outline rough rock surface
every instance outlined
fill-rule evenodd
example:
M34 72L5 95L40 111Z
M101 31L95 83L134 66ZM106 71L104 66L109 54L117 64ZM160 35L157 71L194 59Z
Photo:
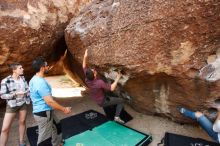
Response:
M26 75L28 76L32 75L33 72L31 68L32 59L38 56L43 56L49 60L49 62L56 62L62 54L64 54L65 49L64 30L70 19L85 5L91 1L89 0L73 0L75 1L67 0L37 0L39 1L31 0L22 0L18 1L14 0L0 0L0 22L1 20L0 29L0 70L0 79L1 79L10 73L7 65L13 62L19 62L23 64L25 71Z
M68 46L68 50L72 53L76 62L81 63L85 49L89 49L89 57L90 65L95 65L102 75L113 68L118 68L124 71L129 78L123 88L132 97L131 104L135 109L144 113L152 114L156 114L169 117L177 121L187 121L177 111L178 106L185 106L193 110L203 110L209 108L208 102L213 101L220 96L220 85L218 81L211 83L205 81L197 78L197 74L202 67L207 64L208 57L216 53L217 49L220 48L220 1L212 0L188 0L184 1L180 0L111 0L97 0L82 10L80 14L72 19L65 32L65 37Z
M66 49L66 46L64 38L64 30L69 21L74 15L78 13L81 8L91 1L89 0L36 0L19 0L21 1L13 0L0 0L0 55L0 80L12 73L11 72L8 67L8 64L15 62L20 62L23 66L25 70L25 76L29 79L33 75L33 71L31 65L33 59L38 56L44 56L48 61L50 65L55 64L64 53ZM52 74L63 74L62 66L56 65L56 69L54 68ZM0 106L2 102L0 99Z

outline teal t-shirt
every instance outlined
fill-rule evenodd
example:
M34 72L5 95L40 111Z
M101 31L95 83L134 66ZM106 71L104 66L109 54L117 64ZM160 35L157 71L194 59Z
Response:
M36 76L33 76L29 83L30 92L30 96L32 101L33 107L33 113L36 113L44 111L52 110L52 106L51 108L50 106L46 104L45 100L42 98L45 96L52 95L51 90L52 92L51 87L45 79L41 77L34 75Z

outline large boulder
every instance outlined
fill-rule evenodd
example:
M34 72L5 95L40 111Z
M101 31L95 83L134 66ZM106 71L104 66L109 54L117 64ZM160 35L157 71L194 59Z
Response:
M149 114L155 114L169 117L177 121L186 121L177 111L179 106L184 106L194 110L204 110L209 108L208 103L217 99L220 95L220 85L218 81L210 83L202 79L198 78L198 73L201 68L206 65L209 56L215 54L220 45L220 3L212 0L193 0L189 1L175 0L137 0L123 0L119 1L109 0L96 0L88 6L84 8L78 16L73 18L65 31L65 37L69 51L74 57L74 62L82 63L83 56L85 49L89 49L89 65L95 65L100 73L104 76L109 70L113 71L116 67L123 71L127 78L123 88L131 98L131 105L138 111Z
M70 19L71 18L78 13L81 8L91 1L89 0L77 0L73 1L67 0L21 0L20 1L14 0L1 0L0 3L0 56L0 80L1 80L8 75L12 73L11 72L8 67L8 64L15 62L20 62L24 66L26 79L30 79L33 74L33 69L32 71L31 64L33 59L38 56L44 56L48 61L50 65L55 65L54 69L52 70L52 74L64 74L63 67L56 63L66 50L66 46L64 38L64 30ZM4 102L0 99L0 105Z
M81 8L91 1L89 0L78 0L74 1L66 0L27 0L23 1L11 0L1 0L0 3L0 37L0 79L1 79L9 74L8 65L13 62L20 62L24 67L26 76L29 77L33 74L33 70L31 68L31 64L33 59L38 56L44 56L50 63L54 63L59 60L60 56L64 54L66 47L64 37L64 30L69 21L74 15L78 13Z

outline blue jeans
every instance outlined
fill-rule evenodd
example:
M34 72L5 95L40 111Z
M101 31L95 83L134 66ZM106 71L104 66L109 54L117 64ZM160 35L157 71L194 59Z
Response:
M218 137L218 133L214 131L213 130L213 124L207 117L203 115L197 118L195 115L195 112L189 110L184 108L185 109L180 112L185 116L197 121L200 125L208 134L213 140L219 143Z

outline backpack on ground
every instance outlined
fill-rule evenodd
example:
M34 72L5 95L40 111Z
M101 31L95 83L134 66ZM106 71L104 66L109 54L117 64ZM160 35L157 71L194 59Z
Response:
M200 138L194 138L186 136L166 132L164 137L161 141L161 142L156 145L159 146L220 146L220 144L213 142L208 141Z

